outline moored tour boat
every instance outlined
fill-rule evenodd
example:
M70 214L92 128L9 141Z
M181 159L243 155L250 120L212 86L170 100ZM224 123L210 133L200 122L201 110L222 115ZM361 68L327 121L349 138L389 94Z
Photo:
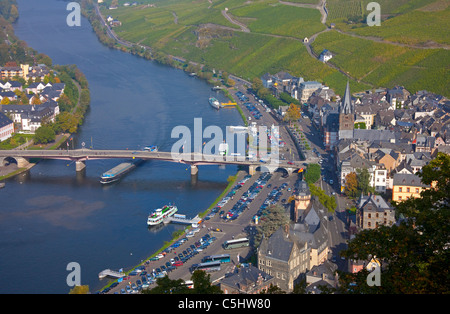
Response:
M212 97L210 97L209 100L210 105L214 108L219 109L220 107L220 103L216 98Z
M147 223L149 226L153 225L157 225L163 222L164 219L173 215L178 211L177 207L173 205L166 205L161 208L156 209L148 216L148 220Z

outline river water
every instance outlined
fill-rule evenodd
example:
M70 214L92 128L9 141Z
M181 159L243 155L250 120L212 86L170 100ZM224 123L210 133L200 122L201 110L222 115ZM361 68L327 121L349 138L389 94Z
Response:
M0 293L67 293L70 288L65 281L70 272L66 268L69 263L78 262L81 268L81 284L89 285L92 293L104 285L98 278L98 273L105 268L118 269L130 269L163 245L180 226L170 225L154 229L147 229L146 220L150 210L171 202L177 205L180 213L192 217L209 206L225 188L227 177L236 173L237 167L199 166L198 181L192 181L189 168L182 164L152 161L146 162L118 183L110 186L102 186L98 180L102 173L118 164L121 160L88 161L85 174L76 174L74 165L66 161L41 161L26 174L8 180L4 189L0 190ZM20 18L14 26L16 35L35 49L50 56L55 64L76 64L88 79L91 93L91 107L79 132L74 138L74 147L80 148L82 142L97 149L139 149L148 145L157 145L161 150L168 151L177 140L170 137L174 126L184 125L193 130L194 118L202 118L203 126L217 125L223 128L228 125L243 125L236 108L217 111L208 105L208 99L213 93L206 83L188 76L183 71L160 65L120 51L109 49L100 43L87 20L82 18L80 27L69 27L66 23L68 2L53 0L18 0ZM223 95L214 94L220 100L228 101Z

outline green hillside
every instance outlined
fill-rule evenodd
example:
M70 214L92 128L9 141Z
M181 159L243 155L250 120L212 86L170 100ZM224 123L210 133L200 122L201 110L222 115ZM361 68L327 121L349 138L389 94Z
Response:
M364 22L368 12L365 7L370 0L327 0L327 19L325 25L321 23L322 14L316 7L322 1L308 0L292 0L284 2L276 0L152 0L140 0L137 5L123 6L125 0L107 0L100 6L103 16L111 16L121 22L121 26L113 27L116 34L123 39L151 47L161 52L177 56L250 79L260 76L266 72L275 73L283 70L307 80L318 80L342 93L346 82L350 77L353 92L376 87L391 87L395 85L403 85L412 92L424 89L450 97L449 66L450 62L449 47L450 0L379 0L383 24L379 27L370 27ZM311 47L317 56L324 48L329 50L335 55L327 64L319 61L307 51L303 38L312 38ZM108 9L113 1L118 3L117 9Z

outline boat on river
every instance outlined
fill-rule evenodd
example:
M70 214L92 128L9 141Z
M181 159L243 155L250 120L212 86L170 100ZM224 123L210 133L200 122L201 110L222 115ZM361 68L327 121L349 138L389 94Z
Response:
M140 159L138 159L131 161L122 163L115 167L102 174L100 181L100 183L105 184L107 184L112 183L117 181L132 170L138 166L136 165L138 165L144 161Z
M156 209L148 216L147 225L151 226L153 225L157 225L163 222L165 218L173 216L178 210L176 206L172 205L165 205L161 208Z
M158 147L154 145L150 146L148 146L144 147L145 152L146 151L153 152L158 152Z
M219 109L221 106L219 101L215 98L214 97L210 97L209 100L210 105L214 108L217 109Z

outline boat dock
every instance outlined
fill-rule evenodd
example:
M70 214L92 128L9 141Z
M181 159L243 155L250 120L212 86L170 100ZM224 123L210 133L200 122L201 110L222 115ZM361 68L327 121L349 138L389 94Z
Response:
M202 219L197 216L191 219L187 218L183 215L179 215L175 216L176 215L170 217L166 217L163 222L165 224L171 223L175 223L188 224L195 225L202 221Z
M124 273L116 271L114 271L110 269L105 269L98 274L100 280L108 276L110 277L119 278L123 277L124 275Z
M224 103L222 101L221 106L224 107L236 106L236 104L237 103L233 102Z

